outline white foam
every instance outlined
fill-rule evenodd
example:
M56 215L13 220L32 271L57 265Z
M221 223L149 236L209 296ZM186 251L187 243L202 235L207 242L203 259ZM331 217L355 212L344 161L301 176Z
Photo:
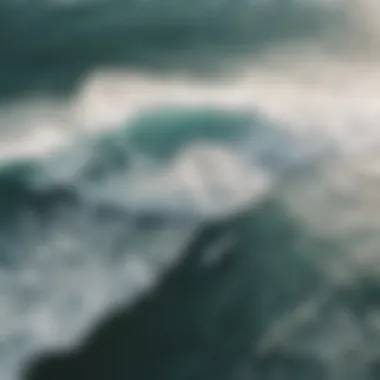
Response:
M363 0L352 2L340 1L351 17L346 30L337 35L333 54L327 53L321 46L287 45L264 58L253 61L233 75L213 81L201 80L197 81L178 77L159 79L143 74L127 71L98 71L84 81L81 89L68 102L36 101L27 100L3 107L0 112L1 136L0 155L7 160L11 157L47 154L73 142L82 131L95 133L113 128L149 108L160 106L214 106L226 109L256 111L276 121L295 134L316 134L334 143L339 156L334 162L324 166L318 176L308 178L284 189L284 203L309 227L322 235L342 242L344 253L327 259L326 272L332 282L352 281L363 272L378 275L380 266L378 251L379 243L378 191L379 157L379 95L380 75L377 37L380 12L377 3ZM88 318L99 312L118 288L126 296L150 285L157 275L155 248L165 253L168 241L179 239L177 230L151 237L139 236L130 247L131 258L118 268L111 267L99 257L118 231L105 238L111 227L93 226L88 220L80 221L81 210L70 217L58 220L48 238L41 236L37 240L35 230L22 234L25 241L15 240L14 252L24 252L26 246L31 253L30 260L13 272L0 271L0 341L7 342L11 356L18 359L24 354L24 347L40 347L46 344L68 344L88 323ZM135 207L158 207L178 211L186 204L205 214L227 213L242 206L251 197L259 201L273 190L274 180L256 166L249 166L233 153L221 147L197 146L186 151L167 169L150 168L118 180L114 178L89 192L94 199L128 203ZM336 352L346 343L345 336L356 327L351 325L324 342L323 351ZM11 365L5 356L1 363L2 377L7 380ZM220 199L214 197L217 184L223 184L225 193ZM71 177L72 170L56 170L62 178ZM67 306L71 302L78 305L72 314ZM78 260L76 265L70 267L70 257ZM345 196L350 206L338 202ZM337 325L326 322L326 331ZM296 325L299 320L293 315L289 316ZM142 259L134 253L147 252ZM33 294L38 296L34 303L30 299ZM213 168L206 171L204 162ZM370 233L360 237L362 230ZM345 45L345 53L339 56Z
M138 212L155 212L165 214L170 214L215 217L235 212L254 200L259 201L271 188L272 179L259 168L244 162L237 152L233 152L227 147L209 144L196 144L185 149L174 161L171 165L163 167L153 165L144 170L133 171L124 177L120 175L106 179L98 186L92 184L88 187L84 186L83 190L86 196L98 203L121 205Z

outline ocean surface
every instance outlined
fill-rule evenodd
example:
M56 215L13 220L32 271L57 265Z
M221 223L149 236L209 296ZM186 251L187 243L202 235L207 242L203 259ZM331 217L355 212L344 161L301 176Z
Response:
M245 219L240 229L252 231L223 278L216 269L198 283L194 279L194 292L214 301L197 304L188 313L193 313L206 337L232 307L241 329L220 331L218 366L194 349L174 364L162 353L167 372L157 380L242 380L255 379L372 380L380 377L380 154L380 95L380 4L373 0L2 0L0 7L0 379L5 380L26 380L23 369L32 359L48 349L70 349L78 345L96 323L118 305L131 305L159 285L163 275L171 272L183 253L186 244L202 226L236 218L249 211L252 218ZM223 261L223 249L218 246L204 258L204 268L217 268Z

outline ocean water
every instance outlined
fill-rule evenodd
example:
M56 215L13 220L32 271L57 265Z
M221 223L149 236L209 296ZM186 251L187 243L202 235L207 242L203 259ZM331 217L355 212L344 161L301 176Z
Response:
M138 341L127 343L132 377L168 379L330 379L371 380L379 377L380 317L377 296L380 292L379 212L379 96L380 6L372 0L229 0L71 0L3 0L0 8L0 377L5 380L23 380L23 367L45 350L60 349L69 350L80 344L94 325L117 305L132 305L148 291L154 290L181 259L185 246L204 225L230 220L233 227L237 216L250 213L234 234L245 243L233 243L235 258L225 269L227 276L218 275L224 251L218 244L205 258L189 286L195 294L203 294L199 303L181 300L178 317L175 307L165 309L168 323L159 325L152 314L141 328L158 325L185 346L187 338L171 321L188 326L189 313L199 322L192 329L202 337L214 333L225 316L240 328L218 330L219 341L206 349L200 345L173 358L164 352L156 372L139 372L145 365ZM165 340L155 334L156 340L143 342L148 346L163 348ZM100 374L86 370L91 378ZM213 351L212 361L205 352Z

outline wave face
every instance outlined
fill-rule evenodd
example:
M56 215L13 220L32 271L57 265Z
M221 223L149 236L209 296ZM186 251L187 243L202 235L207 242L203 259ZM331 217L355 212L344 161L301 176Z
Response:
M369 0L349 1L279 0L256 1L108 0L3 0L0 6L0 378L6 380L45 380L78 377L78 372L96 380L125 378L178 380L319 379L371 380L379 378L379 289L378 150L379 6Z
M68 347L79 342L94 318L103 315L104 311L122 302L129 302L159 281L161 275L181 257L181 248L201 224L233 217L249 206L255 208L272 194L282 173L294 167L306 167L314 161L300 160L294 152L302 152L300 139L277 128L275 124L258 115L212 109L168 108L148 112L114 131L95 135L87 134L47 155L5 159L0 170L1 198L1 289L4 314L1 331L6 352L1 358L4 376L9 376L21 362L45 347ZM272 143L262 147L262 142L269 139Z

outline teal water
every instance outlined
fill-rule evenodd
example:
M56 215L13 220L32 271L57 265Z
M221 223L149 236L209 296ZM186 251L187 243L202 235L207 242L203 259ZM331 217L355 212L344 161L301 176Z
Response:
M251 1L226 1L218 2L210 0L192 2L164 0L149 1L127 0L63 2L53 1L29 1L24 2L8 1L3 2L0 9L1 27L1 68L0 87L2 96L7 97L24 92L37 91L47 91L60 94L73 93L85 75L98 67L130 67L160 72L187 71L214 74L217 66L221 68L235 56L243 53L256 54L269 45L290 37L305 39L322 31L330 19L334 19L334 12L327 12L312 4L299 4L293 1L279 2L266 7Z
M5 0L0 6L0 374L3 380L123 379L202 380L294 379L371 380L379 376L378 262L377 177L377 30L364 28L354 16L376 14L378 8L345 3L302 1L243 1L99 0L70 2Z

